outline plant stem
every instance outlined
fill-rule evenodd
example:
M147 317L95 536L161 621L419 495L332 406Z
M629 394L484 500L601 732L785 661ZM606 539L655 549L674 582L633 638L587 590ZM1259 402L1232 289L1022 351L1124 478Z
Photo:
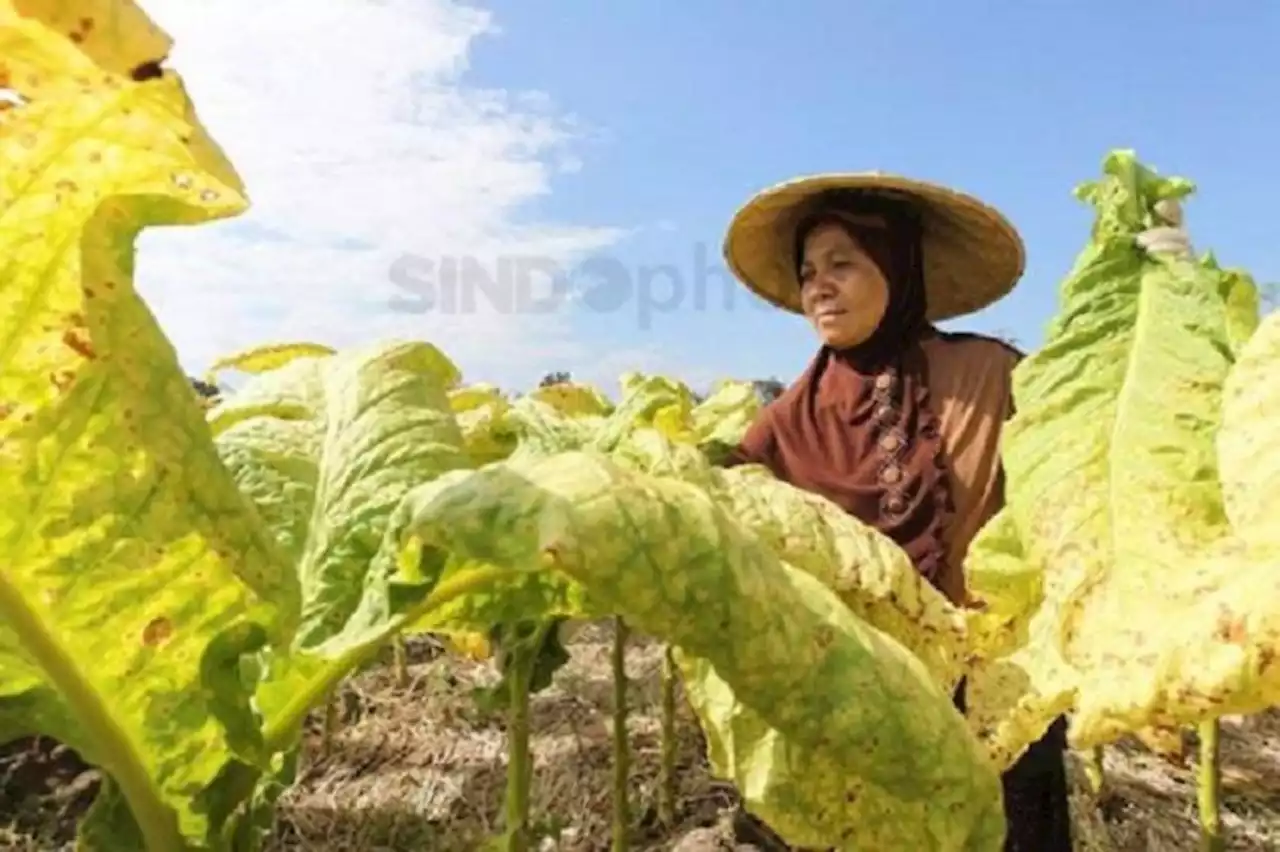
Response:
M1219 735L1220 728L1218 719L1212 719L1200 724L1199 730L1198 805L1201 827L1201 852L1225 852L1225 840L1221 832L1220 809Z
M625 667L625 658L628 635L628 628L622 617L614 616L615 634L612 652L612 668L614 684L613 707L613 752L614 762L612 852L627 852L630 821L628 786L630 760L628 734L627 679Z
M17 588L0 572L0 610L8 627L17 634L22 646L62 696L94 746L102 768L117 785L137 824L148 852L178 852L185 848L176 814L165 802L142 757L140 744L134 742L113 714L100 693L56 634L44 625Z
M537 650L541 643L541 635L547 628L543 626L532 644L528 646L518 642L512 652L515 657L511 670L507 733L508 739L508 766L505 805L505 837L508 852L528 852L530 843L529 820L529 796L532 776L529 745L529 715L530 701L529 688L532 666L536 659Z
M409 685L409 676L406 652L404 645L403 635L396 635L393 640L394 669L397 686L403 689Z
M330 751L333 735L337 726L337 695L331 692L326 699L322 733L321 753L327 755Z
M1083 766L1085 775L1094 796L1099 797L1103 792L1105 785L1104 752L1102 746L1094 746L1084 755Z
M661 749L658 798L658 817L661 824L668 827L675 823L675 768L676 734L675 729L676 681L675 662L669 645L664 650L663 664L661 674Z

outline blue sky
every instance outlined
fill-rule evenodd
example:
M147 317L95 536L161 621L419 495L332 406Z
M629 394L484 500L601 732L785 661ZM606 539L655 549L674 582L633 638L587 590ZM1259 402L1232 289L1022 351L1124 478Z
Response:
M1186 208L1194 242L1266 279L1280 277L1276 240L1280 219L1270 194L1280 190L1275 134L1280 127L1280 5L1240 4L1247 14L1189 2L1166 4L1002 4L998 13L971 3L827 2L598 3L582 0L536 3L500 0L489 4L506 35L476 45L472 78L485 84L530 86L550 93L559 104L607 131L608 138L584 149L582 172L562 179L537 210L557 217L602 219L624 225L666 219L675 230L649 232L618 247L637 263L691 263L698 242L717 250L724 226L736 207L761 185L811 171L882 169L949 182L993 202L1015 221L1028 245L1028 271L1015 295L958 325L983 332L1005 327L1032 346L1055 307L1056 286L1087 234L1089 212L1069 194L1076 182L1094 177L1108 148L1132 147L1155 168L1190 176L1201 189ZM793 375L811 354L809 331L802 323L743 306L733 313L688 310L654 317L651 330L640 329L634 314L608 315L618 322L584 322L582 334L650 336L691 361L754 374Z
M511 174L535 160L542 168L486 192L504 196L473 231L546 236L546 245L574 244L566 264L598 251L622 261L634 277L643 264L673 264L690 284L699 248L718 269L724 228L735 209L755 190L800 173L877 168L951 183L1001 207L1021 230L1028 247L1029 267L1017 291L998 305L950 326L980 331L1007 330L1032 347L1055 306L1057 284L1087 237L1090 212L1070 195L1074 184L1095 177L1108 149L1128 146L1162 172L1186 175L1200 187L1185 209L1194 243L1266 281L1279 279L1276 130L1280 129L1280 6L1260 2L1235 4L1233 10L1188 1L1160 4L989 4L929 2L621 2L489 0L482 23L442 0L422 1L434 10L417 23L444 33L430 49L359 41L354 48L399 65L370 69L359 85L416 88L434 103L422 140L458 137L433 157L452 176L488 167L467 153L475 135L459 128L501 110L507 134L526 132L534 121L556 140L507 141L491 174ZM568 369L598 382L630 367L674 372L698 383L722 375L795 377L814 349L802 320L755 306L741 294L730 311L718 305L721 284L713 280L711 302L699 311L691 298L642 322L636 298L611 313L566 306L553 317L525 317L480 345L481 325L436 325L433 339L460 359L469 376L518 385L547 370ZM183 0L158 1L173 17L156 16L180 41L204 39L205 68L186 75L214 136L234 135L233 159L251 172L259 141L278 131L241 115L218 113L217 45L205 18L175 33ZM413 184L415 163L385 166L438 204L399 202L398 212L421 222L412 239L423 240L437 221L430 252L449 252L475 234L448 232L465 206L439 176ZM242 247L260 227L253 251L263 251L269 232L305 243L288 218L310 202L272 203L266 166L259 170L268 204L224 233ZM346 223L327 243L357 255L378 237L361 230L360 207L347 199L331 213ZM338 313L368 319L369 335L383 328L385 297ZM519 334L554 342L505 354L499 343ZM433 101L447 91L472 100L466 117ZM418 69L395 50L437 50L437 57ZM372 144L353 132L350 143L331 141L332 157ZM298 336L320 320L312 316L270 331ZM333 2L353 19L368 20L369 4ZM509 98L502 107L474 106L499 90ZM399 39L389 24L366 37ZM262 305L262 316L280 316L284 307ZM347 328L341 342L364 338Z

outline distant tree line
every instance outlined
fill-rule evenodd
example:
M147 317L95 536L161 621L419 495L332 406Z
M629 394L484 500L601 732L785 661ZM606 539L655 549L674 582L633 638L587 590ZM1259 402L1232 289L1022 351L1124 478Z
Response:
M221 392L217 386L197 378L190 378L190 382L197 393L202 397L207 399L217 397Z

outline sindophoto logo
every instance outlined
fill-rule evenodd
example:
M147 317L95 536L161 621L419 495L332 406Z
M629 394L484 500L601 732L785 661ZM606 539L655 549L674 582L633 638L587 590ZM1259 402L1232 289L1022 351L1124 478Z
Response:
M629 264L611 255L595 255L568 269L548 257L505 255L487 258L466 255L431 257L404 253L390 267L389 276L399 293L390 298L390 307L398 312L464 314L487 308L506 314L544 314L574 308L601 314L633 310L641 328L650 328L656 315L673 313L678 310L709 311L733 311L742 304L766 311L769 306L737 283L725 267L710 262L711 254L703 243L694 245L689 263Z

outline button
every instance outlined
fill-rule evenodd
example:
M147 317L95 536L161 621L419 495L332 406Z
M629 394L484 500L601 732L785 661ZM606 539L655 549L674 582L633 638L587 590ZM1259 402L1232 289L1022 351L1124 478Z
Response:
M875 387L880 390L887 390L892 386L893 378L890 374L879 374L875 380Z
M900 467L896 464L889 464L881 472L880 477L883 482L890 484L894 484L900 481L902 477L902 472Z
M892 452L898 449L901 445L901 439L896 433L890 432L882 436L879 440L879 446L887 452Z
M874 411L874 416L877 420L886 421L892 417L893 413L892 407L888 405L881 405Z
M889 512L895 514L901 514L905 509L905 501L899 496L895 495L886 500L886 507Z

